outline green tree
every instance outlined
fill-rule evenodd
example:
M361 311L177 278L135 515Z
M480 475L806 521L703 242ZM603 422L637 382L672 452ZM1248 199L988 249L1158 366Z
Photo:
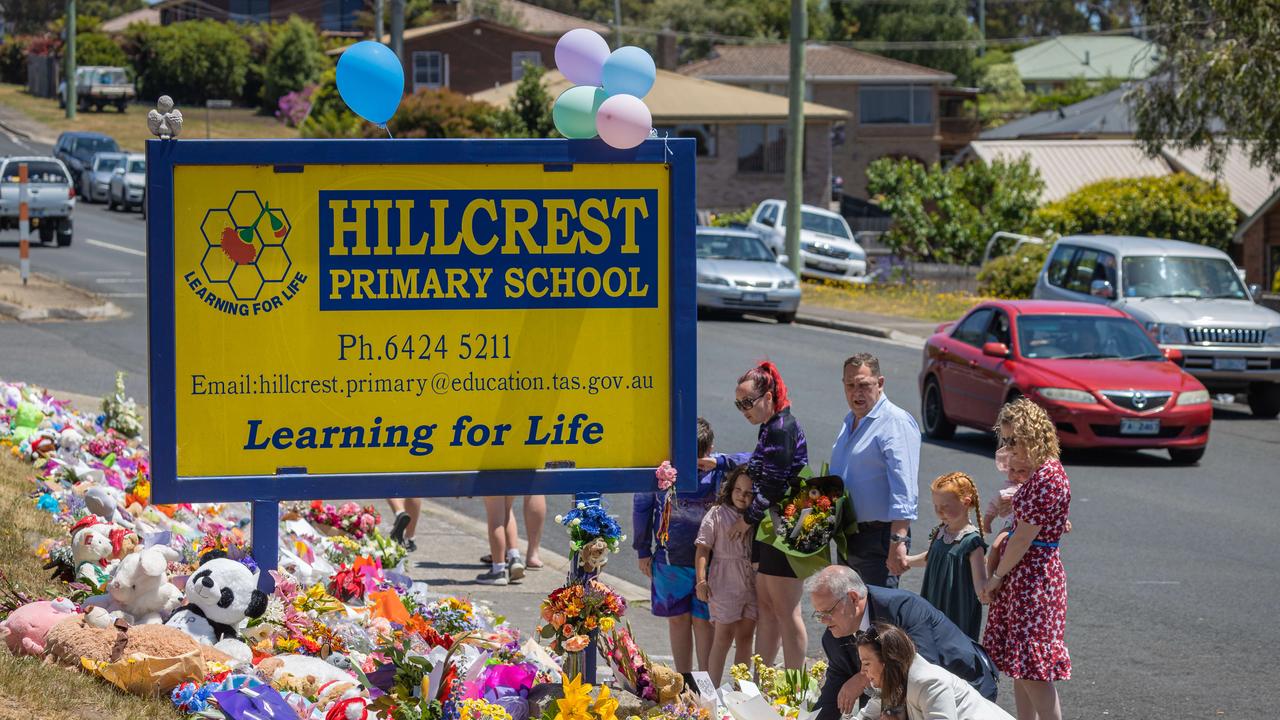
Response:
M1029 226L1038 234L1114 234L1174 239L1203 244L1223 250L1228 250L1238 219L1238 212L1224 187L1184 173L1161 177L1108 180L1086 186L1062 199L1046 205L1035 212Z
M123 66L127 64L128 60L123 50L111 37L103 33L91 32L77 33L76 40L76 60L78 65L85 66Z
M336 66L326 70L320 77L316 91L311 95L311 106L309 114L299 127L299 136L309 138L348 138L361 137L361 130L364 122L348 108L338 92L336 84Z
M1230 144L1240 142L1253 163L1280 175L1280 127L1275 110L1280 83L1280 3L1271 0L1256 2L1236 0L1146 0L1140 9L1146 22L1154 27L1154 39L1164 50L1163 72L1137 87L1132 96L1138 138L1153 155L1165 146L1181 149L1209 148L1210 167L1220 168Z
M867 167L868 189L883 209L892 215L894 224L882 240L897 254L906 258L948 263L971 264L978 262L989 237L998 230L1016 230L1027 226L1045 184L1026 158L1009 163L998 160L989 165L973 162L945 169L938 163L928 167L909 159L880 158Z
M552 115L553 98L549 94L543 81L546 70L540 66L524 63L524 71L507 108L501 115L499 134L505 137L526 138L541 138L558 137Z
M241 99L250 53L248 44L241 36L241 26L206 19L188 21L162 26L135 25L125 32L125 51L136 74L142 97L149 100L168 93L178 103L201 103L210 98Z
M388 129L395 138L469 138L498 136L500 125L499 111L486 103L471 100L465 96L448 89L426 89L405 97L396 113L387 124ZM363 131L366 136L373 137L385 136L385 131L366 122Z
M981 35L968 17L966 4L961 0L924 0L910 3L832 3L836 39L902 42L911 41L977 41ZM973 67L976 52L973 47L960 45L955 47L887 50L876 53L955 74L962 82L971 83L975 78Z
M790 24L790 0L706 0L702 2L690 2L686 0L655 0L644 11L643 17L638 24L655 29L667 28L683 35L678 38L680 63L685 63L707 57L715 44L724 44L716 36L782 41L788 39ZM817 0L806 0L809 17L809 38L827 39L832 31L832 15L827 3ZM647 33L640 37L627 36L627 43L644 45L652 49L656 46L656 35Z
M318 35L314 26L295 15L290 17L281 30L275 37L267 56L266 63L265 83L261 93L262 107L266 112L274 112L278 106L279 98L285 94L315 83L329 64L328 58L322 53Z
M979 295L1013 299L1022 299L1031 297L1041 269L1049 253L1050 245L1036 245L1027 243L1021 246L1014 252L994 258L982 266L977 276Z
M1089 19L1080 9L1077 0L1021 0L1017 2L985 3L987 38L1042 37L1063 34L1085 32L1089 30ZM976 20L978 0L970 0L970 13Z

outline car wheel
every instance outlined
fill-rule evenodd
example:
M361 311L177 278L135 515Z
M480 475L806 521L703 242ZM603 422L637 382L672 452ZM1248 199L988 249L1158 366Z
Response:
M957 426L948 420L944 409L940 386L937 380L931 377L926 383L922 404L922 417L926 436L933 439L946 440L953 437Z
M1280 413L1280 383L1256 382L1250 385L1248 396L1248 403L1254 417L1266 419L1276 418Z
M107 198L108 209L112 211L116 211L118 207L114 195L109 189L108 194L108 200Z
M796 312L791 312L789 313L780 313L775 316L778 323L783 324L790 324L794 322L796 318Z
M39 239L42 244L48 244L54 242L55 229L53 225L45 225L43 223L39 229Z
M1173 463L1177 465L1194 465L1202 458L1206 451L1205 447L1190 449L1169 449L1170 458Z
M119 113L125 113L127 108L127 102L121 102L116 104L116 107Z
M59 227L57 235L57 247L68 247L72 244L73 234L71 226L67 223Z

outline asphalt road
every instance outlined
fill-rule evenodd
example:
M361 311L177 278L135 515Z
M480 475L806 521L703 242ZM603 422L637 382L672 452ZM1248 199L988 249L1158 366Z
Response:
M1280 716L1280 688L1274 682L1280 635L1273 613L1280 590L1280 540L1275 463L1280 457L1280 421L1255 421L1241 405L1217 406L1209 449L1198 467L1173 467L1163 453L1083 452L1066 458L1073 489L1073 532L1062 545L1071 594L1067 630L1075 677L1060 685L1065 718L1191 718L1268 718ZM140 400L146 397L145 234L140 215L108 212L103 205L78 204L73 245L65 249L34 247L32 267L107 296L129 315L109 322L24 324L0 321L0 376L95 396L109 391L115 369L128 371L127 389ZM838 376L843 358L859 350L878 353L886 373L889 398L918 415L920 350L888 342L819 329L748 321L699 323L699 411L713 423L721 451L750 451L756 432L730 404L736 379L754 360L767 357L778 363L789 385L796 416L808 434L812 466L822 464L846 410ZM984 498L999 488L990 436L962 430L953 442L925 444L921 454L921 486L944 472L963 469L977 478ZM615 556L607 570L644 585L631 552ZM927 496L912 534L923 538L935 522ZM0 257L17 262L16 232L0 232ZM0 131L0 155L49 150L17 145ZM610 497L611 507L630 526L630 497ZM482 514L479 500L459 499L446 502L473 515ZM566 553L564 535L549 526L546 544ZM818 627L810 621L810 655L820 654ZM903 586L918 590L921 573L912 571ZM567 498L552 498L552 515L568 506ZM1004 682L1001 704L1013 708L1009 684ZM652 640L654 654L667 652L660 639Z

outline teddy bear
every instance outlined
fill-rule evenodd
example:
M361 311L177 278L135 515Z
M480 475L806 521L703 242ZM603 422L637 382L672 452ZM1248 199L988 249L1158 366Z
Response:
M20 606L11 613L7 619L0 623L0 638L3 638L11 652L16 655L22 654L40 656L44 654L47 635L52 627L63 620L80 616L72 602L65 598L58 598L52 601L37 601Z
M256 666L260 673L269 678L276 687L301 687L312 691L301 694L315 695L323 685L335 682L352 682L354 677L349 673L336 667L325 660L317 657L295 654L285 654L264 658Z
M259 618L266 611L267 596L257 588L258 571L227 557L224 551L212 551L202 556L200 564L186 582L184 596L187 603L175 609L165 625L181 629L201 643L214 646L240 662L249 662L252 657L251 649L239 638L239 628L246 618Z
M89 598L84 604L92 607L86 612L91 616L90 623L100 627L111 623L103 623L104 616L125 618L133 624L162 624L170 613L182 603L183 593L167 579L168 556L160 548L151 547L128 555L119 561L107 586L107 594Z
M198 649L206 662L229 662L231 658L215 648L202 645L179 629L156 624L130 626L122 620L109 627L101 628L89 624L86 618L76 615L60 621L49 630L45 641L46 657L50 662L72 667L81 667L81 657L96 662L113 662L135 654L159 658L178 657Z

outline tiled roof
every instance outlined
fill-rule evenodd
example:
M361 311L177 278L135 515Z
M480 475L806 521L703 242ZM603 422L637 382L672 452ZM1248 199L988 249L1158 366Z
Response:
M695 78L659 69L654 87L644 99L656 124L693 121L719 122L724 121L784 121L788 114L788 98L726 84ZM472 95L472 99L483 101L499 106L507 105L514 93L517 83L513 82ZM845 120L850 114L846 111L807 101L805 105L806 118L814 120ZM544 77L544 83L553 98L572 85L559 71L548 71Z
M804 69L808 80L904 81L938 83L949 83L955 80L955 76L945 72L841 46L807 43ZM689 64L679 69L680 73L706 79L739 81L760 80L785 80L789 77L790 58L788 45L784 43L775 44L716 46L712 57Z
M115 17L102 23L99 27L99 31L109 34L124 31L130 24L139 23L149 25L160 25L160 11L153 7L147 7Z
M572 16L518 0L503 0L503 5L519 17L521 22L520 29L532 33L539 34L560 35L576 28L586 28L606 36L611 32L611 28L602 24Z

